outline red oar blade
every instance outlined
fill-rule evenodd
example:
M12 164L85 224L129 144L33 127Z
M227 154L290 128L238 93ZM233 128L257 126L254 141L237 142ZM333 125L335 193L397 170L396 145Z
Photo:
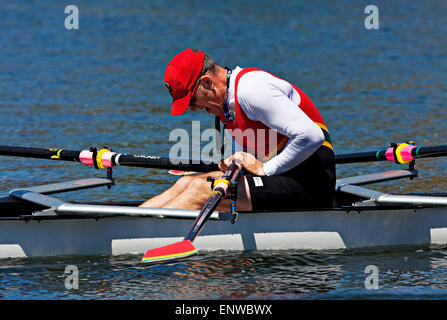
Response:
M184 258L198 253L197 250L189 240L186 240L178 242L169 245L158 248L147 250L141 261L142 263L146 263L157 262L176 259Z

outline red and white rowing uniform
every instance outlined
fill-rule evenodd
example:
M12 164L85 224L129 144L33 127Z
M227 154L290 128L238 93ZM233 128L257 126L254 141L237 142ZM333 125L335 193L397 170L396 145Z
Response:
M277 145L270 147L268 133L263 141L252 139L248 136L232 135L237 143L246 149L256 150L262 146L267 154L280 149L278 154L264 163L264 170L267 176L274 176L288 171L294 168L304 161L322 145L332 149L326 125L320 113L313 103L305 93L297 87L261 69L236 67L232 72L230 80L227 101L229 111L235 115L234 121L228 122L226 128L232 131L239 129L243 131L247 129L264 129L266 133L268 129L274 129L277 133L276 141Z

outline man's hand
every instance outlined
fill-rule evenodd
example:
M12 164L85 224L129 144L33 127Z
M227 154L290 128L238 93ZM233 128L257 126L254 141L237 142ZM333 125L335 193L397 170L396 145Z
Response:
M219 163L219 167L221 171L225 172L228 167L233 160L239 162L242 166L244 168L249 172L259 176L265 176L264 168L264 164L256 159L252 154L244 152L238 152Z

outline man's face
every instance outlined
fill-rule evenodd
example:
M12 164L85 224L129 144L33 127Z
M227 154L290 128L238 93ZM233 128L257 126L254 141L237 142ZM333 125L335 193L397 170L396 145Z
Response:
M199 82L198 87L194 94L192 95L189 107L190 110L194 112L198 110L206 110L207 112L216 116L220 116L223 111L223 107L224 97L222 97L222 94L214 84L212 77L204 75Z

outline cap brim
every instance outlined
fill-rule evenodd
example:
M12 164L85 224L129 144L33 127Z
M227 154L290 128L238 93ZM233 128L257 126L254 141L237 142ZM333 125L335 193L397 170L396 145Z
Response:
M176 116L180 115L184 113L185 113L188 108L190 102L191 96L191 92L188 92L187 95L181 98L174 100L172 105L171 114L171 115Z

